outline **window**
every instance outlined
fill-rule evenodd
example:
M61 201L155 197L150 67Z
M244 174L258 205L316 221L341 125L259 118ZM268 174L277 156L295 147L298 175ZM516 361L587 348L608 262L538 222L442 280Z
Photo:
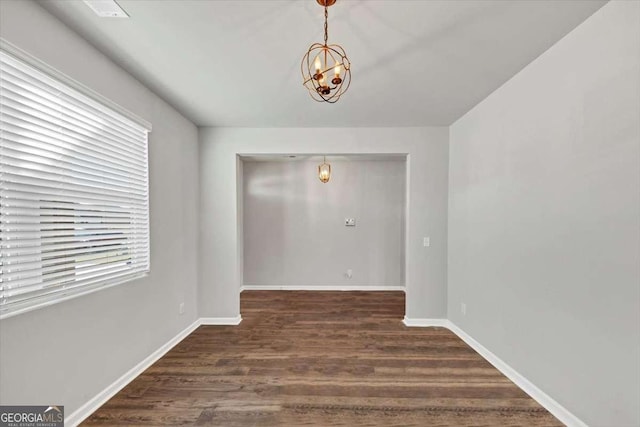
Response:
M5 52L0 50L0 318L6 317L139 277L147 273L150 267L148 193L147 129L126 117Z

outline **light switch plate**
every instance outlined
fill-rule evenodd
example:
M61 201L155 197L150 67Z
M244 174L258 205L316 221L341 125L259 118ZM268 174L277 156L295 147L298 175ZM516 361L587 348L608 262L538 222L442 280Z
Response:
M423 239L423 243L424 247L430 247L430 237L424 237Z

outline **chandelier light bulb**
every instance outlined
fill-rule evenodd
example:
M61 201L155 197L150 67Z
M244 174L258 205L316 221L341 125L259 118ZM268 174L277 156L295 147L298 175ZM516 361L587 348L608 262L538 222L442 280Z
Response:
M334 77L332 80L332 84L337 85L339 85L342 81L342 79L340 77L340 73L341 69L340 68L340 64L337 64L337 62L334 68Z

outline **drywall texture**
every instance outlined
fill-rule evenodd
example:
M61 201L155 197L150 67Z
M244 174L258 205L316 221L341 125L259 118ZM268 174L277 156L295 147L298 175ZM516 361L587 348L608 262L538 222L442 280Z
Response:
M243 165L244 237L244 285L299 286L357 286L365 289L372 286L404 286L404 226L406 169L404 160L363 160L353 159L335 160L330 157L326 160L332 165L331 181L323 184L318 178L317 165L323 161L245 161ZM357 226L345 226L345 218L354 218ZM348 269L352 271L351 279L347 273Z
M200 315L204 317L236 317L239 313L239 290L243 280L242 256L243 252L242 207L242 164L237 155L262 154L399 154L407 154L407 238L405 247L406 267L405 279L407 296L406 313L410 318L444 318L446 314L446 280L448 128L293 128L283 129L275 128L261 129L239 128L200 128L201 224L199 293ZM431 236L431 247L424 248L423 236Z
M149 138L151 230L151 272L148 277L0 321L0 404L63 404L68 415L189 325L196 319L198 160L197 128L156 96L107 59L34 2L2 0L0 4L0 36L6 40L152 123L154 129ZM180 317L178 310L180 302L185 302L186 313Z
M591 427L628 427L640 425L640 110L640 1L610 2L452 126L450 131L449 224L449 318ZM466 303L466 316L461 315L461 303Z

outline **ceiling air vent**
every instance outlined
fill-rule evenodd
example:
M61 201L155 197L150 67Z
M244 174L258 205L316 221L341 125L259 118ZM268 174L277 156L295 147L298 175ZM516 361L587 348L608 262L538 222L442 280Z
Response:
M115 0L83 0L99 17L110 18L128 18L129 16L116 2Z

